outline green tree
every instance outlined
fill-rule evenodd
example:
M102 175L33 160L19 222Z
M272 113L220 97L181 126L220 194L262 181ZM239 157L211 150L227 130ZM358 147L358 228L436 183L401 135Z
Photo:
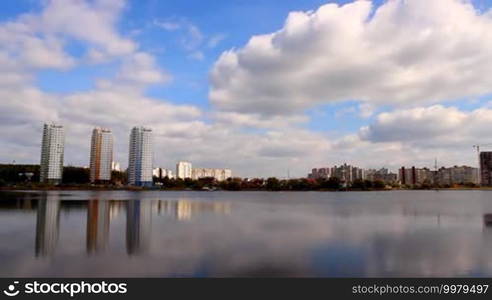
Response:
M281 189L281 185L279 180L277 178L271 177L267 179L266 184L266 189L270 191L277 191Z
M374 181L373 185L375 189L384 189L386 185L385 184L384 182L380 180L375 180L377 181Z
M90 172L88 168L74 167L70 166L68 167L64 167L63 174L62 182L65 184L88 184L90 181Z
M335 177L330 177L329 179L324 182L323 183L322 188L327 189L335 190L339 190L342 187L340 178Z

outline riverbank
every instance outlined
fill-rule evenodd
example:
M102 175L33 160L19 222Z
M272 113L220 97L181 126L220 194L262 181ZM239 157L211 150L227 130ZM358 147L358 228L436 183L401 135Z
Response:
M264 188L262 189L243 189L237 190L215 189L201 188L203 189L181 188L165 188L157 186L153 187L143 187L121 186L118 187L114 186L85 186L10 186L0 187L0 191L194 191L203 192L222 191L239 192L258 191L281 192L307 192L311 191L322 192L348 192L387 191L416 191L420 190L437 191L467 190L474 191L478 190L491 191L492 187L468 187L464 186L444 188L398 188L368 189L356 189L352 188L330 189L302 190L291 189L289 190L272 190Z

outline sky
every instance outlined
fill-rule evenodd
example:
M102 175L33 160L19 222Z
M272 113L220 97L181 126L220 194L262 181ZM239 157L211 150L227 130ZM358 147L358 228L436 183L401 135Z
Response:
M154 129L154 166L173 169L178 160L189 160L197 167L231 168L235 177L306 176L311 169L347 163L366 168L386 167L395 170L401 166L433 167L436 158L440 166L477 165L477 156L471 145L482 144L484 150L492 147L492 0L443 0L335 1L307 0L263 1L259 0L175 1L145 0L5 0L0 2L0 142L0 163L39 163L42 127L44 122L58 122L66 127L65 165L88 166L91 130L96 126L111 128L115 137L115 159L125 168L127 164L129 131L134 126L146 126Z

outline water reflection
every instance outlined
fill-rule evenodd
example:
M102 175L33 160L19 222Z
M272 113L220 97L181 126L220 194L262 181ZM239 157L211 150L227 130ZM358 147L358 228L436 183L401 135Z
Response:
M92 253L104 251L107 247L109 237L110 219L110 201L93 200L89 200L87 210L87 251L90 255Z
M86 251L90 256L107 250L110 233L110 221L118 217L122 209L126 210L126 250L129 255L147 254L150 247L153 215L159 216L170 217L178 221L189 221L194 217L204 213L223 214L230 214L230 203L209 203L195 202L185 199L175 201L157 200L131 200L125 201L92 199L86 202L74 201L60 201L60 194L45 194L39 200L27 199L16 199L15 204L16 209L29 211L35 208L37 212L36 221L36 232L35 253L37 257L51 256L55 251L58 243L60 227L60 210L87 209L86 238ZM5 201L0 203L0 210L12 206L13 202Z
M152 222L152 201L132 200L127 202L127 218L126 237L127 253L131 255L145 253L149 250Z
M49 195L44 195L43 199L39 200L37 211L36 236L35 249L36 256L49 256L53 254L55 250L58 241L60 208L60 202L58 194L51 194ZM30 205L22 206L29 210L31 206L31 201L27 200Z
M469 192L446 192L353 193L173 193L50 192L46 193L0 193L0 276L179 276L416 276L492 276L492 210L491 193Z
M492 213L487 213L489 214L484 214L483 217L484 226L487 227L492 227Z

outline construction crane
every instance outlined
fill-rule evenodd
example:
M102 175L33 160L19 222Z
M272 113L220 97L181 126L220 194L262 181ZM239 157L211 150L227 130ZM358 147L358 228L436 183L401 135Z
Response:
M472 148L476 149L477 153L478 165L478 172L479 170L478 179L480 185L481 183L481 172L480 155L480 148L483 147L488 147L492 146L492 144L477 144L472 146L474 147Z

